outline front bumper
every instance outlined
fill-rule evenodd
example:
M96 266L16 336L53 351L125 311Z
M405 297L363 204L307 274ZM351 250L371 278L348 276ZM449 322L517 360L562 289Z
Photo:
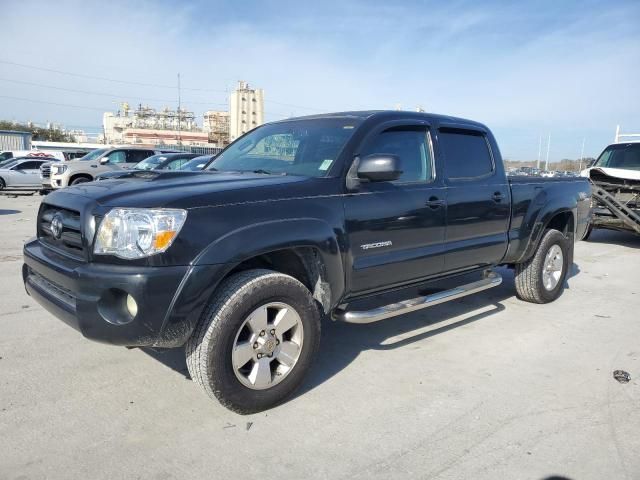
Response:
M24 244L23 279L27 292L48 311L92 340L121 346L157 346L168 347L181 345L188 339L208 299L207 295L216 285L218 276L224 270L222 265L200 266L135 267L118 265L80 262L57 253L42 245L36 238ZM137 303L137 314L132 318L126 307L126 295L131 295Z

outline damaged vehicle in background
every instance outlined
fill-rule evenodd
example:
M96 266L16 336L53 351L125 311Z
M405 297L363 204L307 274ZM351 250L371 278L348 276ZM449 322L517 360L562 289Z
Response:
M590 227L585 236L586 240L594 228L599 228L631 232L640 235L640 142L613 143L606 147L593 165L582 172L582 176L590 179L593 185L593 209Z

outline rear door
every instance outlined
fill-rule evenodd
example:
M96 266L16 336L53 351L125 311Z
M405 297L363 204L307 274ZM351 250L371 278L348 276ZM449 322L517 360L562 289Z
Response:
M486 131L469 127L441 126L438 131L437 143L444 166L445 181L447 186L447 214L445 272L460 271L497 263L504 257L508 244L507 238L510 215L510 192L508 182L501 166L497 164L493 154L490 140Z
M394 154L399 157L403 174L397 181L361 183L358 191L347 195L344 202L350 256L347 269L349 273L347 281L349 294L360 294L438 274L443 270L443 248L445 225L444 187L436 171L429 127L424 123L390 122L373 131L364 141L359 153L360 157L376 153Z

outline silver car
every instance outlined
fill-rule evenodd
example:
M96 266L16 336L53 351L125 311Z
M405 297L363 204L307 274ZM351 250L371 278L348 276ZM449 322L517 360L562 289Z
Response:
M30 188L41 189L40 166L45 163L51 162L52 158L37 158L23 157L14 159L10 162L0 167L0 190L7 188Z

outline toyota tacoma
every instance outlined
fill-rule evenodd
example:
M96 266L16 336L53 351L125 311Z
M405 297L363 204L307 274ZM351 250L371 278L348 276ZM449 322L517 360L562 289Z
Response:
M589 223L591 192L587 178L545 179L506 177L501 155L491 130L477 122L445 116L408 112L370 111L319 115L268 123L245 134L214 158L202 172L134 172L126 178L84 183L55 191L42 201L37 218L37 236L24 245L23 279L28 293L50 312L92 340L128 347L184 347L190 377L225 406L240 413L261 411L283 402L303 381L319 346L322 320L364 324L390 318L500 285L501 277L494 267L502 265L514 268L516 296L528 302L547 303L561 296L572 261L574 242L582 238Z

